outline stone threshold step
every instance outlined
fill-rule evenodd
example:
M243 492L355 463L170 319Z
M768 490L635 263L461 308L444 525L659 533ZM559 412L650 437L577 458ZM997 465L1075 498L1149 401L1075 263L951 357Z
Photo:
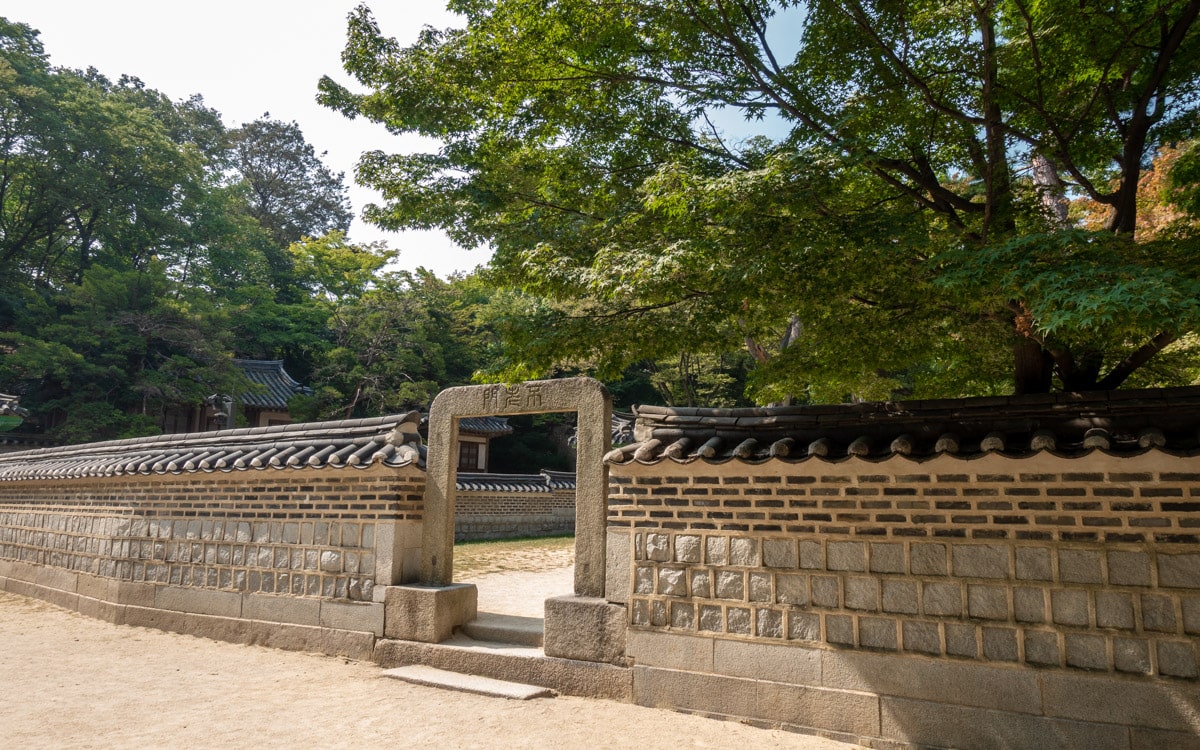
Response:
M386 677L424 686L435 687L488 696L517 700L527 700L544 697L553 697L556 693L548 688L444 670L424 665L410 665L384 670L382 674Z
M562 695L611 699L629 702L632 698L632 670L627 667L544 656L543 648L474 640L457 633L446 641L436 644L390 639L378 639L372 659L385 669L410 665L421 665L459 673L484 676L499 680L546 687Z
M542 618L479 612L476 618L464 624L461 629L465 635L477 641L488 641L535 647L543 646L544 622Z

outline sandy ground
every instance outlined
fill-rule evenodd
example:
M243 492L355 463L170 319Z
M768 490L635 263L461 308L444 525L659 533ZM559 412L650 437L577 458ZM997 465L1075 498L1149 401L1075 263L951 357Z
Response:
M532 617L544 617L544 599L554 596L570 595L574 592L573 565L561 568L541 571L518 572L506 574L498 573L473 577L464 581L476 584L478 593L478 611Z
M12 594L0 593L0 740L5 748L163 748L170 747L343 748L402 747L477 748L698 748L761 747L833 750L851 747L827 740L607 701L562 697L529 701L512 701L421 687L383 678L375 664L221 642L135 627L116 626Z
M455 579L477 585L479 611L492 613L533 617L544 617L544 600L551 596L569 595L573 593L574 538L558 538L541 542L527 541L457 545L455 551Z
M383 677L375 664L215 641L143 628L112 625L35 600L0 592L0 748L160 748L173 747L336 748L410 747L467 748L807 748L811 750L846 750L852 746L828 740L608 701L563 697L525 701L511 701L412 685ZM529 570L478 568L468 574L479 586L483 610L540 615L539 590L565 594L571 590L571 557L550 551L521 564Z

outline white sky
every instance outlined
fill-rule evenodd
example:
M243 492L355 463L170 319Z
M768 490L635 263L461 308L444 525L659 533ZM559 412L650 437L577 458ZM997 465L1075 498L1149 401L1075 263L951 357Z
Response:
M363 206L378 199L374 192L353 184L354 166L361 152L377 149L394 154L435 149L436 145L415 137L398 137L361 118L352 121L315 103L317 81L326 74L347 85L354 83L341 67L340 54L346 38L346 17L359 0L206 0L196 3L173 0L0 0L0 15L39 29L42 41L53 65L75 68L93 67L114 80L123 74L134 75L175 101L200 93L230 128L259 118L268 111L273 119L298 122L305 136L331 169L345 173L356 217L349 236L353 242L383 241L400 252L398 266L411 270L421 265L444 277L456 271L468 271L488 260L487 250L462 250L439 232L384 232L357 219ZM441 0L368 0L382 31L405 44L411 43L422 26L447 27L455 22Z

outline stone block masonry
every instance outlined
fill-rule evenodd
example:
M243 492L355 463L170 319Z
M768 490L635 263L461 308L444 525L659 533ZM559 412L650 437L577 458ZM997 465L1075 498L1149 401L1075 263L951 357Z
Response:
M1147 739L1195 744L1200 728L1200 473L1194 458L1152 451L1136 457L1115 457L1098 452L1071 458L1044 453L1018 459L992 454L966 459L950 456L927 459L766 461L624 463L610 466L609 529L628 538L630 653L636 663L635 694L640 702L785 724L804 729L943 746L1001 746L1006 731L1023 742L1049 736L1048 746L1068 746L1118 732L1125 740L1096 746L1127 747ZM1066 710L1056 680L1113 696L1088 709ZM1155 703L1137 716L1111 706L1126 688ZM696 697L746 694L745 705ZM1011 701L994 697L1007 682L1014 682ZM963 685L980 684L973 700ZM865 700L861 716L848 709ZM950 716L940 729L932 716Z
M373 588L381 578L390 584L393 551L377 552L377 528L420 520L421 474L404 481L387 469L345 472L274 472L270 475L240 473L217 477L86 478L0 484L0 559L18 561L124 581L243 592L371 601Z
M420 572L427 478L421 462L426 453L417 436L417 413L389 417L127 440L18 453L0 459L0 588L39 597L113 621L144 624L234 640L245 640L346 653L346 644L321 633L346 633L357 657L371 657L374 638L384 635L389 587L416 582ZM463 475L467 488L461 503L461 522L479 536L571 532L575 524L575 476L553 472L527 476Z
M386 586L417 578L424 474L417 466L394 468L377 464L367 468L274 470L167 475L43 479L0 483L0 588L41 598L115 622L138 624L232 640L370 658L375 639L383 634L384 607L381 596Z
M925 542L870 542L858 540L761 538L724 534L637 530L633 536L635 556L631 622L635 625L781 641L794 640L860 648L1052 667L1196 679L1196 637L1200 635L1200 570L1170 586L1162 571L1200 565L1197 555L1028 545ZM1151 585L1121 583L1128 567L1158 579ZM1017 571L1016 559L1038 559L1045 568ZM1090 561L1086 581L1070 566L1080 557ZM689 561L687 551L695 545L706 551L702 560ZM799 561L798 548L803 545L808 568Z
M286 434L232 431L210 445L192 437L52 449L0 464L0 586L111 620L232 639L368 657L379 634L439 640L473 613L475 589L452 584L453 518L499 518L514 509L502 495L474 496L432 444L446 445L463 415L576 410L591 429L588 452L581 449L575 593L547 618L548 654L630 665L635 701L832 736L876 747L1010 747L1200 748L1200 449L1195 430L1200 390L1149 394L1059 394L1046 403L1020 399L751 410L656 410L634 427L636 441L591 462L608 431L607 396L595 383L538 384L454 390L424 452L412 417L296 427ZM421 470L426 454L441 468Z

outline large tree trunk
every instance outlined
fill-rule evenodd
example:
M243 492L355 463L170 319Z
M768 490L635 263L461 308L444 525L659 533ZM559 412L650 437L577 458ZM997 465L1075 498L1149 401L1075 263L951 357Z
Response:
M1041 202L1052 224L1057 227L1064 228L1069 226L1069 211L1070 203L1065 194L1065 186L1059 175L1057 167L1052 160L1040 153L1034 153L1032 160L1032 169L1033 181Z
M1021 302L1013 300L1008 303L1009 310L1013 313L1012 322L1014 338L1013 346L1014 364L1013 368L1015 394L1047 393L1051 390L1054 362L1053 356L1034 335L1035 329L1033 317Z
M1049 393L1052 382L1052 359L1039 343L1027 337L1022 336L1013 344L1015 394Z

